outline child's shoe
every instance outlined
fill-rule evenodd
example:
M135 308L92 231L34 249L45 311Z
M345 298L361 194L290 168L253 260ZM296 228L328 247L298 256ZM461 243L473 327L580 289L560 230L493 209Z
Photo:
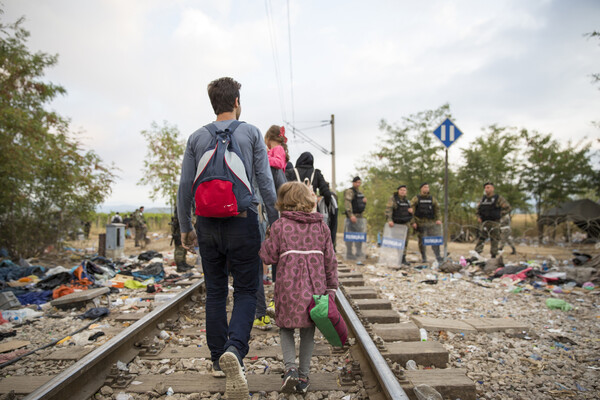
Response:
M299 378L299 381L295 388L297 393L304 394L307 392L308 388L310 385L309 378L307 377L303 378Z
M262 317L255 319L253 325L255 327L262 330L269 330L273 327L269 316L266 315Z
M286 372L283 377L282 385L280 391L283 393L293 393L299 381L299 377L297 369L291 366Z

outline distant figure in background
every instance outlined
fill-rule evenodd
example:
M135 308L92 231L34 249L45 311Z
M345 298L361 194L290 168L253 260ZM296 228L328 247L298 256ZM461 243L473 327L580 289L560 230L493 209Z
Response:
M131 239L132 237L131 229L133 229L133 222L132 215L131 213L123 219L123 223L124 223L126 228L125 231L125 238L127 239Z
M287 144L287 138L285 135L285 129L283 126L273 125L267 130L264 139L268 149L267 154L276 192L282 184L287 182L285 171L291 163L289 161L289 156ZM276 281L276 276L277 264L271 265L272 282L268 280L268 266L263 263L263 285L268 285ZM262 228L266 229L266 218L259 217L259 223L261 223L261 243L265 236ZM258 300L260 304L256 306L262 310L262 302L260 298ZM262 207L262 212L265 212L264 207ZM258 314L262 314L261 310Z
M414 216L412 225L417 233L419 249L422 257L422 262L427 262L426 247L423 242L423 237L436 236L440 235L441 217L439 204L435 198L430 195L428 183L422 183L420 187L420 193L411 200L411 206L414 211ZM441 256L439 245L433 245L432 248L437 261L440 262L444 259Z
M482 253L486 239L489 237L491 245L490 251L492 259L496 257L498 252L498 246L500 239L500 224L501 218L509 214L511 209L509 203L501 196L494 193L494 186L492 182L487 182L483 184L484 190L484 194L477 207L477 214L480 225L478 240L475 249L478 254Z
M290 168L286 170L286 176L288 181L297 181L304 182L307 180L312 187L314 192L323 197L326 207L322 207L322 211L328 213L328 217L327 224L331 232L332 242L335 249L335 244L337 225L337 200L331 193L329 184L324 178L320 169L315 169L314 164L314 156L309 152L304 152L297 159L295 168Z
M366 207L367 200L360 189L362 182L359 176L355 176L352 181L352 187L344 191L344 198L347 221L346 232L366 232L366 220L363 216L363 213ZM362 250L362 241L347 241L346 244L347 250L346 259L351 260L359 259L365 256ZM356 249L354 255L352 250L353 246L353 242Z
M83 225L83 228L84 236L86 240L89 239L89 236L91 228L91 223L90 221L86 221Z
M287 144L287 138L285 135L285 128L282 126L272 125L267 131L265 135L265 143L267 146L268 150L267 154L275 186L275 190L277 191L281 185L287 181L285 172L287 164L289 161L289 156Z
M111 221L111 223L115 224L116 223L123 223L123 220L119 213L120 212L116 212L116 213L113 217Z
M397 190L390 198L387 203L385 213L387 222L391 228L396 224L399 225L405 225L407 229L407 233L401 260L401 265L410 265L406 258L410 229L410 224L413 218L413 209L407 197L407 186L402 184L398 186Z
M170 222L172 235L171 245L175 245L174 256L174 260L177 268L177 272L183 273L190 270L195 267L186 263L186 259L187 251L182 245L180 226L177 211L177 207L175 207L173 215Z
M144 210L144 206L141 206L134 214L133 219L134 217L135 235L135 247L140 247L144 249L147 243L147 239L146 236L147 232L147 228L146 221L143 214Z
M516 249L513 241L511 227L511 217L509 213L502 217L500 221L500 225L501 237L499 245L499 250L503 250L504 245L509 245L512 250L511 255L516 255Z

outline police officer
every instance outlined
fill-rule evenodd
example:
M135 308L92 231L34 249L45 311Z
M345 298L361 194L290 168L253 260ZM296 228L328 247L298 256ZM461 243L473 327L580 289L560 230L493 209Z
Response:
M147 242L146 234L147 232L147 227L145 219L143 215L144 210L144 206L141 206L134 214L133 219L134 217L135 235L135 246L144 249Z
M174 256L174 260L177 268L177 272L186 272L194 267L191 265L187 264L186 259L187 251L182 245L181 238L181 234L177 211L177 207L175 207L173 215L170 222L172 235L171 245L175 244Z
M477 207L477 214L480 225L478 240L475 249L477 253L481 254L486 240L489 236L491 243L490 253L492 258L495 258L498 252L498 245L500 238L500 221L502 217L510 213L511 208L508 202L501 196L494 193L494 186L492 182L487 182L483 184L484 190L484 194Z
M407 228L407 233L401 263L404 265L411 265L406 259L406 254L408 245L410 225L413 218L413 209L407 198L407 189L406 185L400 185L395 193L390 198L387 203L385 213L388 224L391 228L395 225L405 225Z
M416 230L418 238L418 244L423 262L427 262L426 253L426 248L423 242L423 237L428 236L437 235L437 230L436 225L441 225L440 214L440 208L437 200L430 195L428 183L422 183L420 187L420 193L411 200L411 206L414 210L414 217L412 226ZM440 245L433 245L432 248L437 261L440 262L443 260L440 254Z
M359 176L355 176L352 181L352 187L344 191L344 198L347 220L349 221L348 228L348 232L366 232L366 220L362 215L365 209L367 201L360 188L362 182ZM347 252L346 259L352 259L362 258L365 256L362 252L362 242L351 242L346 242ZM353 243L356 248L356 254L352 252Z

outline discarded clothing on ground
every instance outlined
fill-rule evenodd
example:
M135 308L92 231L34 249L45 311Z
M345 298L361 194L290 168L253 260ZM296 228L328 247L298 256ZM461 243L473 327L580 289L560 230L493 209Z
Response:
M153 250L149 250L149 251L144 252L139 255L138 256L138 260L147 261L149 261L153 259L154 258L163 258L163 256L162 254L158 252Z
M52 300L52 290L44 290L42 291L36 291L30 292L16 296L19 301L22 305L26 305L33 304L37 305L44 304L51 300Z
M12 261L8 260L3 260L0 264L0 281L10 281L17 280L21 278L26 277L30 275L43 276L45 272L45 268L40 266L22 267L13 263Z
M108 308L104 307L100 307L96 308L92 308L88 310L84 313L79 316L78 317L78 318L83 319L93 319L101 317L109 314L110 312Z
M140 271L135 271L130 274L135 277L144 280L152 278L157 282L162 280L165 276L165 272L163 268L163 264L159 262L155 262L148 265Z

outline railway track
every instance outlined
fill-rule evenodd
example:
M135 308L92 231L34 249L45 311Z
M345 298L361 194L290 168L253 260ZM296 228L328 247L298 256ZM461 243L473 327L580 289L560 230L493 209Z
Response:
M14 392L17 398L34 399L111 399L122 393L132 399L159 397L174 393L192 398L211 398L217 393L225 393L225 380L212 377L210 357L204 337L203 280L197 279L167 302L155 304L152 311L144 314L112 315L113 321L121 321L122 330L114 333L103 345L93 349L89 346L70 346L58 350L48 349L36 359L62 363L63 371L53 375L47 374L38 366L34 372L27 368L27 359L19 360L10 376L1 370L0 393ZM417 399L414 387L423 383L433 387L446 399L475 400L475 384L466 377L465 370L446 368L450 359L445 348L439 342L420 342L419 327L411 322L400 322L400 315L387 300L381 298L377 288L365 285L365 278L356 268L339 263L340 288L335 299L350 328L350 344L342 349L330 347L317 331L315 349L311 366L311 385L306 398L340 398L347 396L358 399ZM275 398L280 387L283 364L278 343L278 333L275 327L267 332L253 328L249 354L245 359L249 388L254 398ZM418 370L405 370L408 360L416 361Z

